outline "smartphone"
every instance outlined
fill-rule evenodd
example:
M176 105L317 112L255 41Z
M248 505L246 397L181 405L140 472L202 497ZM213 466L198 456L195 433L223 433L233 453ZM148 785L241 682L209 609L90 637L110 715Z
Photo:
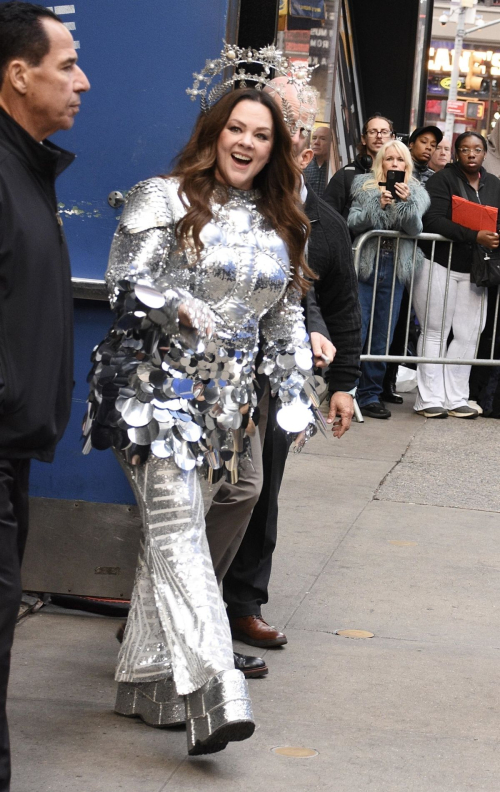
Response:
M399 183L404 182L405 178L405 171L395 170L388 170L386 176L386 189L391 192L393 198L397 199L399 197L395 191L395 184L399 182Z

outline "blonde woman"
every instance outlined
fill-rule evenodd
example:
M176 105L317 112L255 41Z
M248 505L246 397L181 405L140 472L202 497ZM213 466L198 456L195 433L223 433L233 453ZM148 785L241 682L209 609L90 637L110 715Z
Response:
M352 203L348 218L348 225L356 236L372 229L400 231L414 237L422 232L422 217L430 204L430 200L425 190L412 175L413 165L408 147L398 141L390 140L383 145L377 154L370 173L356 177L352 186ZM405 284L410 282L413 259L413 241L400 239L397 259L395 263L396 240L389 238L381 238L380 255L375 288L375 263L378 243L375 237L363 245L360 259L359 274L359 293L362 315L362 340L366 343L372 310L373 294L376 288L372 336L370 354L385 355L388 334L390 345L398 317ZM375 418L387 419L392 415L381 400L386 363L370 361L364 361L361 367L362 372L357 395L359 405L363 414ZM405 173L404 181L395 183L395 198L385 186L388 171L401 171ZM394 267L396 267L395 293L391 320L389 327L390 303ZM424 256L417 248L416 267L420 269Z

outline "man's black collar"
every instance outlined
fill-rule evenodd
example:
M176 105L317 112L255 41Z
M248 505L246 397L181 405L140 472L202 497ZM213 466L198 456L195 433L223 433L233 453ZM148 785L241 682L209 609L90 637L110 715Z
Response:
M0 107L0 145L22 160L28 167L55 178L67 168L75 160L75 155L46 140L41 143L37 141L4 110Z

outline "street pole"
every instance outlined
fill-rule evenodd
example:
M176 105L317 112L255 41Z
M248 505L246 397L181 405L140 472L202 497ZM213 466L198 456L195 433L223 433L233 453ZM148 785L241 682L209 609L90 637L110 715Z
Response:
M460 7L458 14L457 26L454 47L454 52L450 86L448 98L447 109L450 102L456 102L458 94L459 66L462 51L463 41L465 34L465 19L466 7ZM451 141L453 140L453 132L455 120L455 115L447 110L444 137Z

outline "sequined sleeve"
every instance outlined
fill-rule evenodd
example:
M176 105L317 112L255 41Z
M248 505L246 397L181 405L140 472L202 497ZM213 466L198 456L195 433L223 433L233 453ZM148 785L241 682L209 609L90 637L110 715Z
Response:
M197 302L187 290L178 287L169 259L175 242L175 220L171 202L172 184L161 178L153 178L139 183L130 191L112 243L106 275L106 279L112 307L120 313L127 302L129 314L133 307L130 294L141 303L134 306L139 309L150 308L149 319L162 326L163 332L178 333L178 310L181 303L187 303L196 310Z
M143 276L150 278L154 276L160 264L168 254L173 242L174 225L173 214L169 204L165 181L157 177L139 183L129 192L111 248L105 279L112 299L119 282L131 276L135 278Z
M286 431L297 432L309 427L309 435L315 424L319 408L319 399L316 392L316 384L312 369L312 355L303 312L298 291L292 287L287 289L286 293L263 317L260 328L263 341L263 358L258 371L269 376L271 393L279 398L281 405L277 416L278 422Z

